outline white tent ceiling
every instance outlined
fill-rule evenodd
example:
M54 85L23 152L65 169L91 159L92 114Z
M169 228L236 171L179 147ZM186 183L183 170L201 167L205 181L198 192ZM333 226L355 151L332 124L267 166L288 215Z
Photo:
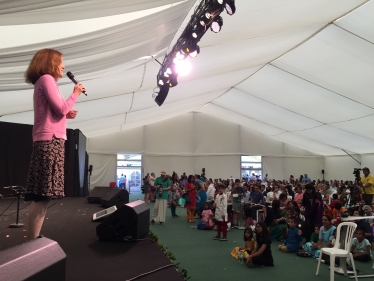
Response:
M49 47L63 51L66 69L71 71L85 84L89 95L80 97L76 107L79 111L77 118L68 122L70 128L79 128L86 136L91 137L125 130L172 118L191 111L197 111L236 123L278 140L320 155L344 155L343 149L352 153L364 154L374 152L374 94L374 1L354 0L236 0L237 12L233 17L223 14L224 26L219 34L207 32L200 43L201 51L199 56L191 61L193 68L192 74L179 79L179 85L171 90L164 104L159 108L152 98L159 66L151 56L161 59L182 32L194 8L201 1L189 0L111 0L63 0L59 1L37 0L9 1L0 0L0 121L33 124L32 87L24 83L23 74L33 54L39 49ZM59 81L61 92L67 97L73 87L66 77Z

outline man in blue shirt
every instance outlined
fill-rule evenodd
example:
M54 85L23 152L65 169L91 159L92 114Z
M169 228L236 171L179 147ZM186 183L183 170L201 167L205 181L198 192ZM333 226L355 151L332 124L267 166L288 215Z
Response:
M304 183L308 183L313 182L311 180L307 175L306 173L304 176L304 177L301 182Z
M249 213L253 220L256 220L257 218L257 210L263 208L264 201L264 197L262 192L260 190L259 186L255 185L254 187L254 191L251 193L250 202L252 206L249 208L250 212Z

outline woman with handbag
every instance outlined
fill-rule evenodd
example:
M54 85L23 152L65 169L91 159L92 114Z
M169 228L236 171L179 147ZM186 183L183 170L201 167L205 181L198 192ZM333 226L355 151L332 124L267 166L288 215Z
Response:
M184 198L186 202L185 207L187 211L187 220L190 224L195 222L194 217L194 215L196 207L196 190L194 180L195 180L193 175L189 175L186 183L185 186L186 194L182 197Z

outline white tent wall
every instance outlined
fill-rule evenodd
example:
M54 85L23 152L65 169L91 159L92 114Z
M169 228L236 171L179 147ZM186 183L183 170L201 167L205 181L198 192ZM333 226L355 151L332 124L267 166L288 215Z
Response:
M362 166L349 156L343 156L325 157L325 179L330 180L350 180L354 181L355 177L353 174L354 168L363 168L366 162L367 166L371 166L369 162L373 163L374 157L356 155L352 155L357 161L361 162ZM362 159L366 159L365 163L362 163Z
M89 153L89 165L93 165L93 170L90 179L90 184L89 189L92 190L96 186L109 186L110 182L116 181L117 156L116 154L101 154Z
M291 173L295 176L306 173L315 178L320 177L319 173L323 168L323 156L317 156L309 152L273 139L243 126L226 121L203 113L194 112L181 115L173 118L137 128L88 139L87 150L90 156L94 154L97 158L101 154L116 154L123 153L142 154L144 172L153 172L158 173L163 169L172 174L172 172L201 173L202 168L206 168L207 176L214 178L240 177L240 155L263 155L263 172L268 173L270 177L280 179L287 179Z
M206 168L206 176L210 178L228 178L231 176L235 178L240 178L240 156L236 155L225 156L219 155L221 156L149 156L145 155L143 158L143 167L145 173L155 172L158 176L161 170L166 170L170 174L174 171L180 175L184 172L188 175L191 174L202 174L202 168Z
M324 169L324 157L262 157L263 169L263 175L268 174L268 178L273 179L288 180L290 175L292 175L296 178L299 178L300 175L308 174L309 177L314 180L322 179L322 175L321 170Z

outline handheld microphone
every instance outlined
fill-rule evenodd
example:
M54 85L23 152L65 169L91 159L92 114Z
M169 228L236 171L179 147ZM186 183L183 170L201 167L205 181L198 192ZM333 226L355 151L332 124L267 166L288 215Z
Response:
M68 71L66 74L71 81L75 84L79 83L78 82L75 77L72 73L73 72ZM83 92L87 97L87 95L86 91L83 91Z

